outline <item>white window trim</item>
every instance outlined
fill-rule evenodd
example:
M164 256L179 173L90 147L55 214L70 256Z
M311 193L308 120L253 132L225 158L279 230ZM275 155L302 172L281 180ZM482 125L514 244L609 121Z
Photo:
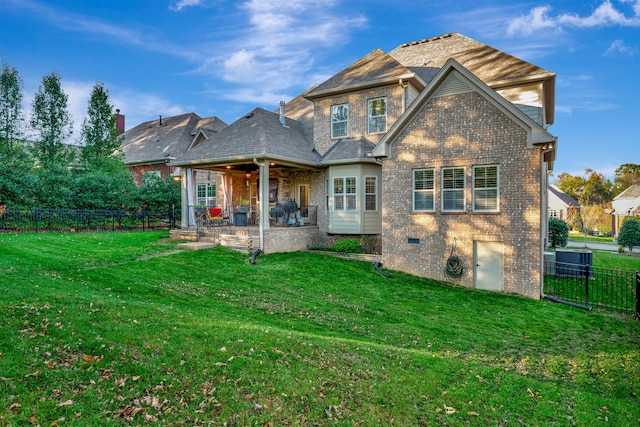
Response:
M456 213L465 212L466 200L466 171L465 167L445 167L441 169L441 181L440 185L441 193L441 211L449 213ZM445 180L444 175L446 170L451 170L453 169L458 170L462 170L463 176L463 183L462 188L448 189L444 188L445 184ZM458 192L462 191L463 198L462 199L462 209L445 209L445 193L450 192Z
M491 213L500 211L500 169L499 165L495 164L490 164L486 165L478 165L473 167L472 187L473 191L473 197L472 204L474 212L479 212L483 213L487 212ZM494 209L476 209L476 194L475 177L477 168L487 168L489 167L496 167L496 208ZM494 187L483 187L482 190L489 189L494 189Z
M217 185L214 183L202 183L196 185L196 204L205 206L209 207L213 207L217 206ZM204 197L200 197L199 192L200 187L204 187L204 191L205 195ZM209 196L209 190L212 186L214 189L214 196L212 197ZM200 203L202 199L206 203Z
M368 175L364 177L364 191L365 195L364 206L365 211L369 212L373 212L378 211L378 177L376 176ZM375 205L373 209L367 209L367 196L375 196ZM374 189L373 193L367 193L367 179L372 178L374 181Z
M349 108L348 104L344 103L345 104L338 104L330 106L330 129L331 139L336 139L348 137L349 133ZM343 107L346 109L346 113L347 117L344 121L334 121L334 109L339 107ZM334 135L334 123L346 123L344 135Z
M378 134L386 132L387 128L387 112L388 108L387 97L379 97L373 98L368 100L367 105L367 128L368 134ZM371 106L370 108L371 103L380 100L384 100L385 104L385 114L381 115L374 116L370 114L371 112ZM385 117L385 126L384 130L378 131L372 131L371 126L371 119L376 118Z
M417 212L435 212L436 205L435 200L435 192L436 188L435 183L435 168L418 168L412 170L412 211ZM419 192L424 193L428 193L430 192L433 198L433 204L431 209L415 209L416 197L415 198L417 191L415 186L416 184L416 171L431 171L433 175L433 188L429 190L419 190Z
M358 181L356 176L337 176L332 178L332 190L333 210L335 211L354 212L358 210L358 201L357 197L358 193L357 188L357 181ZM355 179L354 193L347 193L347 179ZM335 180L342 180L343 192L341 193L335 193ZM337 209L335 201L337 197L341 197L343 204L342 203L343 209ZM354 199L354 208L349 209L349 201L350 197Z

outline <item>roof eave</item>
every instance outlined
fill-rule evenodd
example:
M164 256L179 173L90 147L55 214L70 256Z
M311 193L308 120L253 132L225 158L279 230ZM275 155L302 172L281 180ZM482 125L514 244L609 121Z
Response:
M402 80L414 80L418 83L425 84L423 80L414 73L410 73L402 75L369 81L355 84L347 85L329 89L316 91L302 96L306 99L313 100L328 96L368 89L374 87L384 86L388 85L395 84Z

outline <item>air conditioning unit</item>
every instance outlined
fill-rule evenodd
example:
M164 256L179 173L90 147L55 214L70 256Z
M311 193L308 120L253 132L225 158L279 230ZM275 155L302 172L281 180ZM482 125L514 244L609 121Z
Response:
M580 276L584 276L586 268L585 266L593 267L593 255L591 251L587 250L579 250L557 249L556 252L556 274L561 275Z

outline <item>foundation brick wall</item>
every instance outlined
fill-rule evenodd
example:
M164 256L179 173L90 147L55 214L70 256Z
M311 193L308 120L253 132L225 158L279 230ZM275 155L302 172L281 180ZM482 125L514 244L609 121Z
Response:
M464 274L454 282L467 287L473 287L474 241L491 241L504 243L503 280L505 293L515 293L536 299L540 298L541 264L541 224L540 199L542 166L540 149L527 148L525 131L479 94L472 92L430 99L394 143L391 157L383 162L382 203L383 211L382 253L384 267L434 279L447 279L444 269L455 238L458 242L455 253L463 260ZM472 166L499 164L499 183L500 205L499 213L472 213ZM466 213L441 213L441 167L464 166L466 176L465 195ZM435 212L415 214L412 210L412 170L418 168L434 168L435 182ZM419 239L419 244L408 244L409 237Z
M305 250L312 245L317 238L319 231L317 226L307 226L303 227L278 228L274 230L270 229L264 230L264 253L289 252Z

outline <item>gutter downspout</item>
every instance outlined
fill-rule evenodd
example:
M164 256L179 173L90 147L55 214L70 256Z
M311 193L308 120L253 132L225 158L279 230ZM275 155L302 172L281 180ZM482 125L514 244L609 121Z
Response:
M269 228L269 167L267 162L259 163L256 158L253 158L253 163L259 167L259 186L258 190L260 197L260 210L259 233L259 247L260 251L264 252L264 230Z
M540 297L544 298L548 297L544 293L544 274L545 270L544 259L544 254L548 237L548 196L547 192L549 176L548 175L549 169L548 164L545 160L545 154L556 149L556 145L557 139L542 146L540 156L541 154L541 179L540 210L541 216L540 233L541 231L540 250L541 259L540 266L541 266L540 270L541 274L540 279Z
M406 109L407 105L406 106L407 98L407 92L408 84L403 82L403 78L399 78L398 84L402 87L402 113L404 113Z

